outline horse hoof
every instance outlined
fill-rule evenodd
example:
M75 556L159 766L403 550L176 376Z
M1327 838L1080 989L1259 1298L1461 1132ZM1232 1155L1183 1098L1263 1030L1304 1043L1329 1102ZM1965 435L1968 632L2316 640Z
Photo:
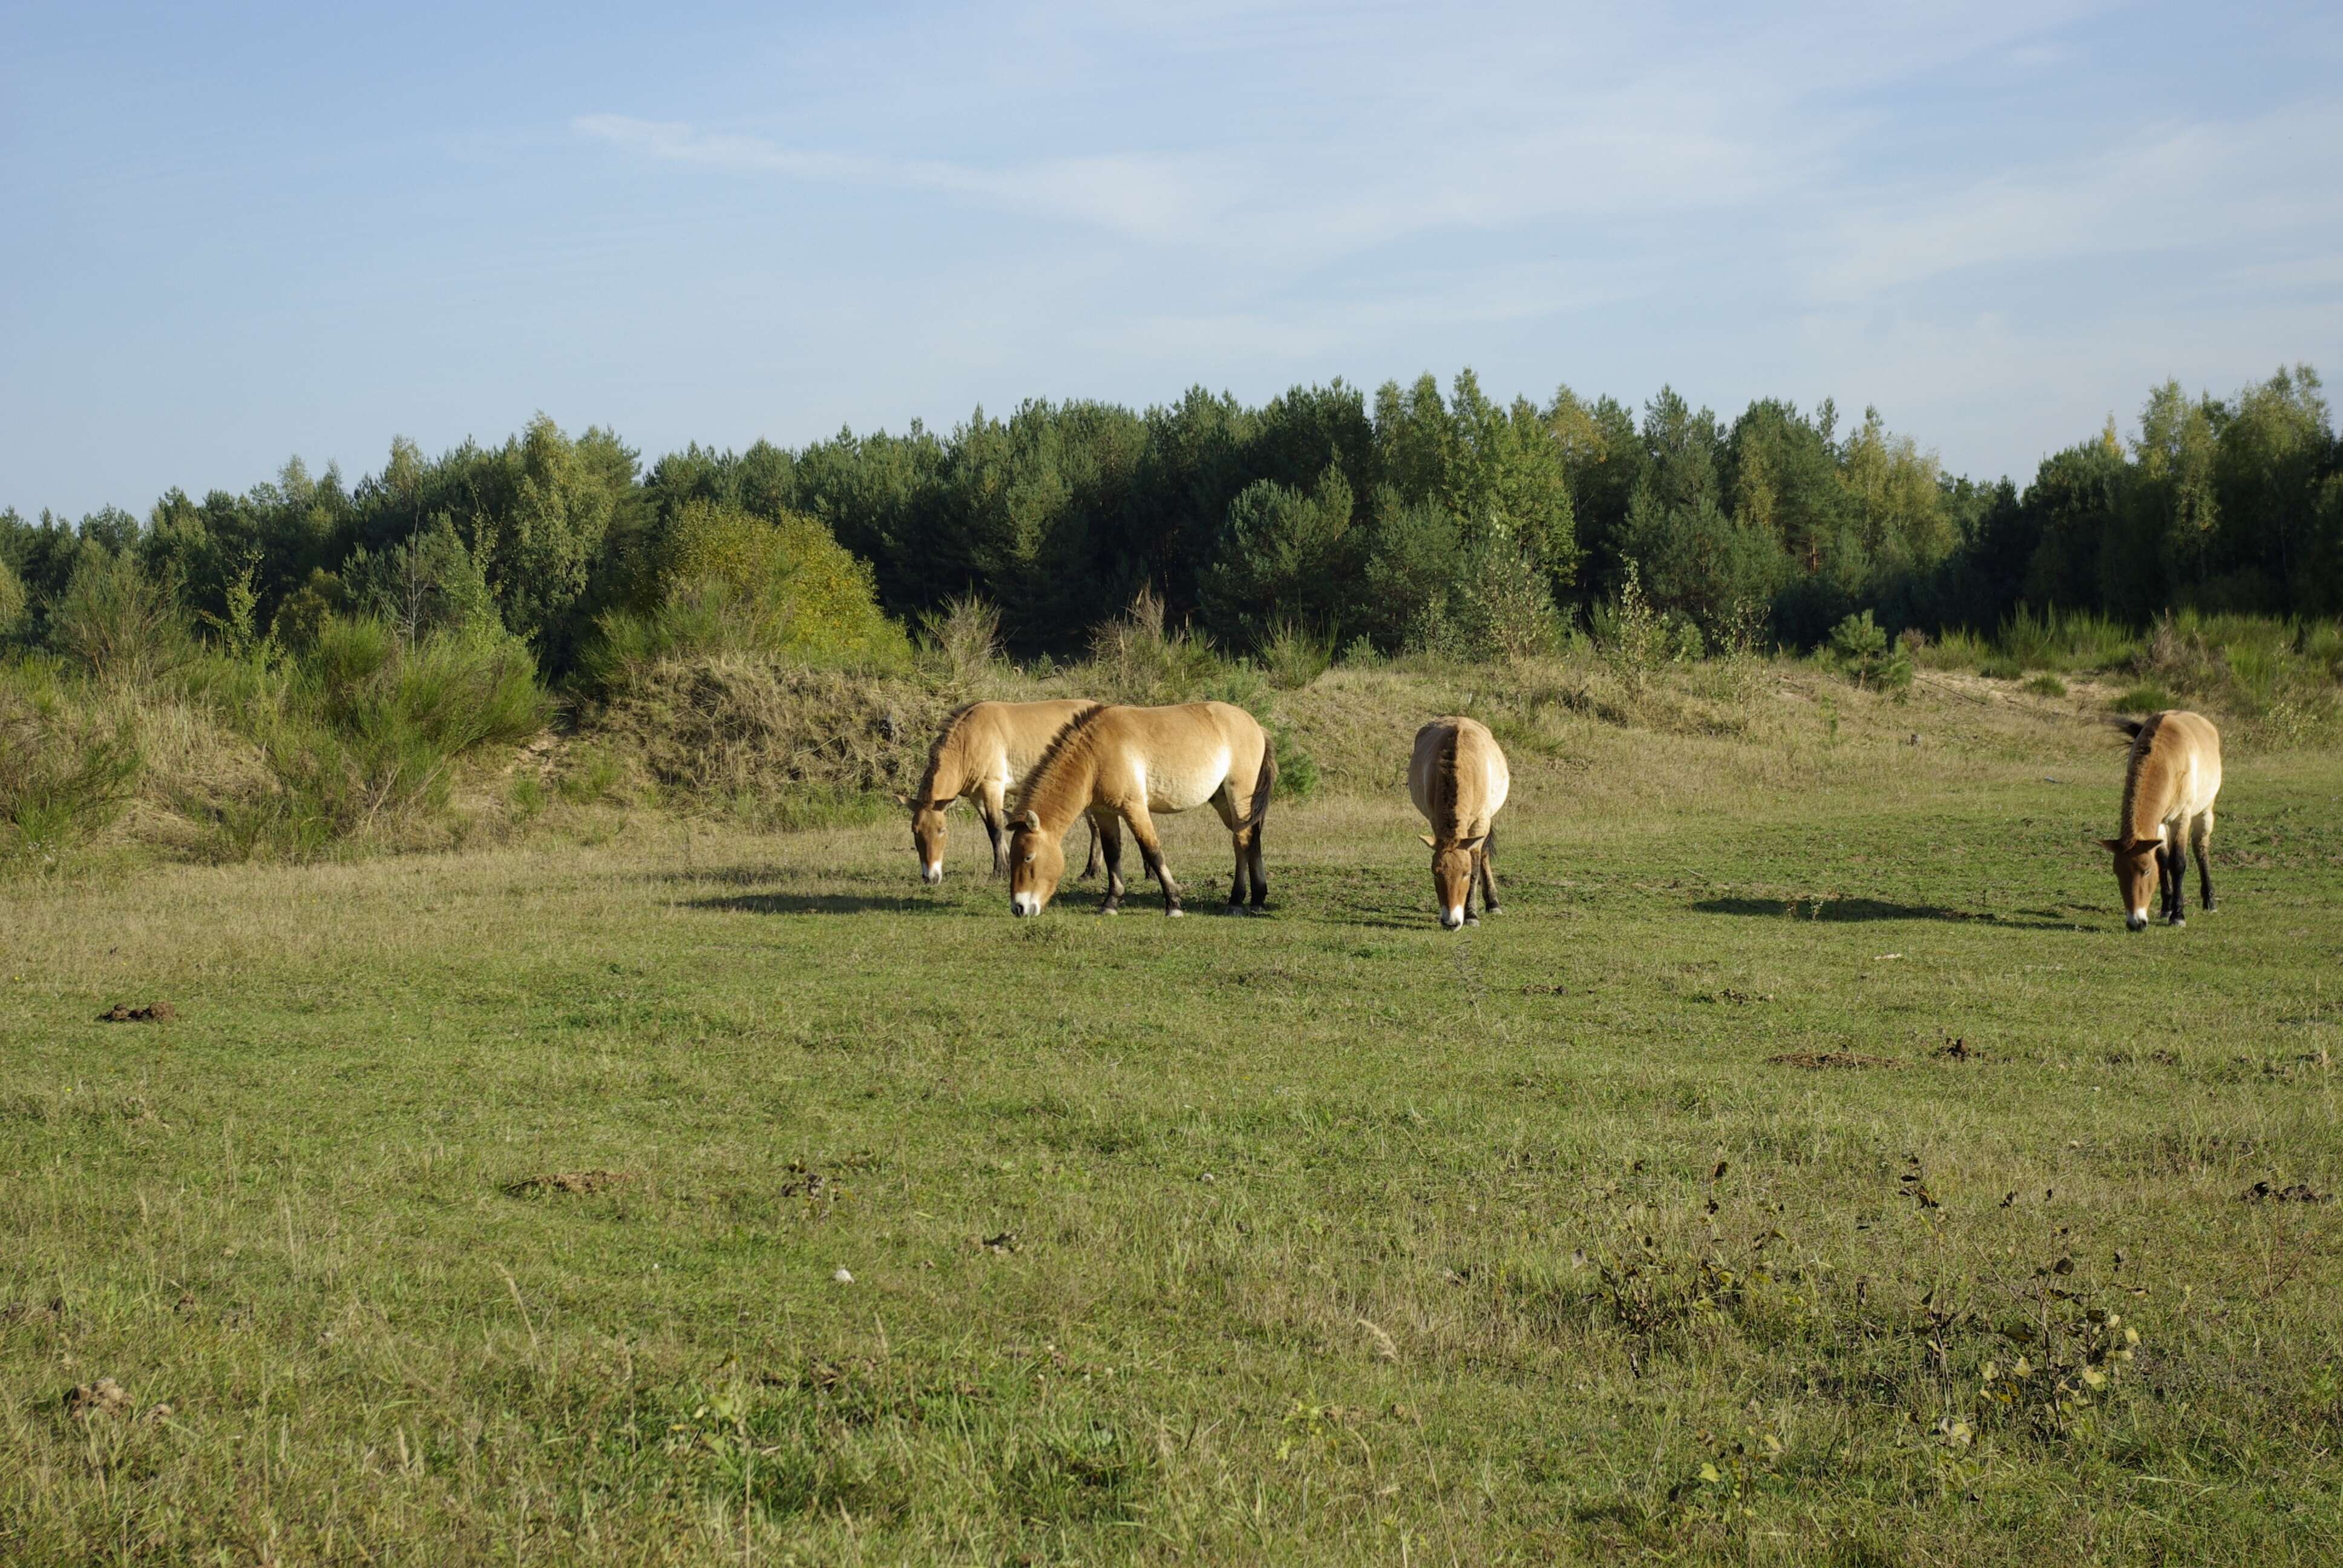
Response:
M1183 918L1184 910L1178 908L1173 908L1167 910L1167 918Z
M1463 921L1463 925L1471 927L1477 927L1480 923L1480 917L1476 915L1467 915Z
M1101 908L1098 912L1102 916L1120 916L1121 909L1110 906Z

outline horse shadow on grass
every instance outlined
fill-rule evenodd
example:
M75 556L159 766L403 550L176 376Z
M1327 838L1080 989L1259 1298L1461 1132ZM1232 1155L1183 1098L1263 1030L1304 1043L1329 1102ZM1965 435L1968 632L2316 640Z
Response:
M951 915L968 913L962 906L948 901L906 895L835 893L814 894L771 892L712 897L682 901L681 907L705 910L787 916L880 913L930 915Z
M2073 930L2077 918L2045 909L2004 913L1966 910L1935 905L1901 903L1869 898L1825 899L1714 898L1691 904L1695 912L1826 923L1861 923L1911 920L1986 925L2021 930Z

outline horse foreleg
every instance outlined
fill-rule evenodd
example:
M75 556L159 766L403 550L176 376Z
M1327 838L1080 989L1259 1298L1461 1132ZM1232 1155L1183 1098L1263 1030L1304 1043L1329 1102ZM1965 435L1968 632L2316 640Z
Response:
M1121 868L1122 842L1120 819L1111 812L1091 816L1091 828L1095 845L1101 855L1108 882L1107 893L1099 911L1102 914L1118 914L1126 889Z
M2178 926L2185 924L2185 879L2187 869L2186 823L2176 826L2179 829L2167 845L2169 886L2167 902L2167 918L2169 924Z
M996 877L1006 874L1009 869L1004 792L997 781L989 781L981 786L976 797L977 809L992 846L993 873Z
M1101 839L1097 822L1086 818L1090 831L1090 843L1085 867L1077 880L1085 880L1100 873L1102 865Z
M1500 907L1493 875L1493 857L1494 834L1493 826L1476 852L1476 865L1482 887L1484 912L1494 913Z
M2189 825L2189 836L2194 839L2200 890L2201 907L2209 913L2216 909L2214 885L2210 875L2209 845L2213 826L2213 813L2209 809L2196 817Z
M1181 892L1162 858L1161 843L1145 804L1135 800L1122 811L1123 819L1141 850L1143 859L1163 891L1167 916L1177 917L1184 913L1181 906Z

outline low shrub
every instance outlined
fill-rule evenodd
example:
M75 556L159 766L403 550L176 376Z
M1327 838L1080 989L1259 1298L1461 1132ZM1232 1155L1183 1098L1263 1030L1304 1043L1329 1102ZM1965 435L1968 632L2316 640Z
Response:
M2034 694L2054 698L2061 698L2068 695L2068 689L2065 681L2054 674L2044 672L2025 682L2025 689Z
M21 658L0 667L0 859L55 857L59 851L105 828L119 817L136 792L143 757L128 725L106 720L91 707L73 701L52 662Z
M457 765L484 748L518 743L542 729L554 712L526 646L501 633L436 633L409 644L379 619L335 618L324 622L310 649L280 660L214 658L199 669L196 689L258 749L277 789L260 799L217 803L209 819L225 851L239 856L275 851L300 859L417 811L444 806Z
M926 664L956 688L970 689L999 669L1002 660L1000 612L994 605L972 594L952 598L939 610L930 612L921 618Z
M1261 651L1261 662L1272 686L1282 689L1301 689L1318 678L1333 663L1333 649L1331 640L1308 632L1292 622L1279 622Z
M1843 618L1832 631L1829 647L1832 658L1854 684L1875 689L1900 692L1909 689L1914 676L1911 653L1902 644L1891 644L1885 630L1876 625L1869 609Z

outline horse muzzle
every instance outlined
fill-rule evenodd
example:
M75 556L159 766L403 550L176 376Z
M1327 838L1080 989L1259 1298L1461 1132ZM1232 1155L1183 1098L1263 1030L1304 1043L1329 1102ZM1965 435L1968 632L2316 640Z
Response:
M2144 930L2149 922L2144 911L2135 911L2127 916L2126 925L2128 930L2135 932Z
M1440 922L1443 929L1453 931L1462 929L1465 921L1462 907L1453 907L1441 912Z
M1013 916L1020 918L1037 916L1041 912L1042 905L1038 894L1028 892L1016 892L1011 894L1011 911Z
M923 866L921 875L923 882L930 886L939 885L943 879L943 867L939 861Z

